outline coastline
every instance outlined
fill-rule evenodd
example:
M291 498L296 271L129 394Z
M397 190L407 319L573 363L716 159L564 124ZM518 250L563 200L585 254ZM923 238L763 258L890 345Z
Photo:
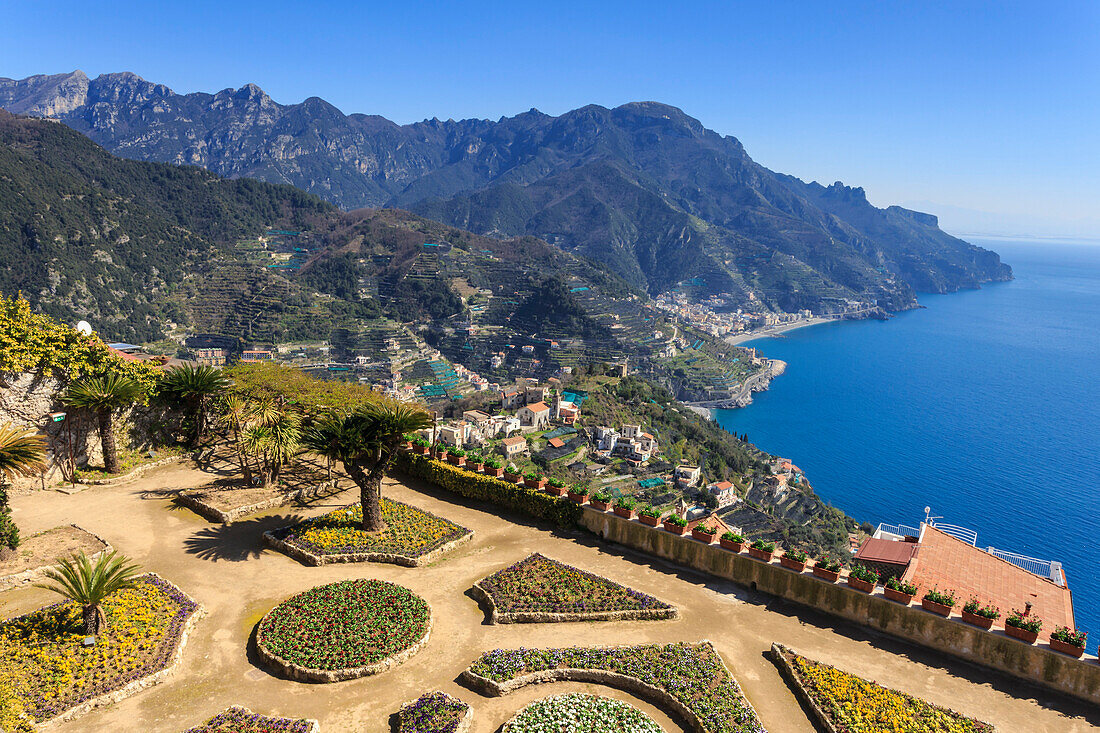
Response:
M723 342L732 345L738 345L747 341L778 336L787 332L824 323L834 322L839 319L820 316L816 316L812 318L765 328L726 337Z

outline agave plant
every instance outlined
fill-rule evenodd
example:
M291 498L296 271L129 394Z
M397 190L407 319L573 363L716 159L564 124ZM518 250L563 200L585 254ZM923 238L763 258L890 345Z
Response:
M101 556L94 564L83 551L75 556L58 561L57 566L48 570L43 574L52 583L39 583L35 586L50 590L82 606L82 613L85 635L93 636L106 626L107 619L101 604L110 595L120 590L133 586L139 567L129 563L128 559L113 552Z
M232 383L220 370L210 366L183 365L169 370L162 376L159 393L166 402L183 406L187 410L191 431L189 442L190 448L196 448L207 432L207 411L212 398L225 392Z
M144 396L144 390L137 382L130 378L116 373L109 373L103 376L87 377L70 385L63 398L63 402L70 407L90 409L97 417L105 470L109 473L119 472L118 451L114 426L115 411L135 403Z

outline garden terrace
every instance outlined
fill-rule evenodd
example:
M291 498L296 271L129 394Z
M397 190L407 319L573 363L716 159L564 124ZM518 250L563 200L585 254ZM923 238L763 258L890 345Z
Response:
M492 574L474 585L474 594L490 607L490 623L511 623L643 619L665 619L675 617L677 612L674 607L651 596L620 585L604 578L535 553L509 567Z
M991 725L934 705L907 694L890 689L830 666L801 656L778 644L772 646L772 655L798 696L803 700L824 730L833 733L870 730L911 731L919 733L994 733Z
M463 733L469 729L472 719L472 709L468 704L445 693L437 691L426 694L402 706L398 714L397 733Z
M640 711L620 701L586 694L567 694L550 697L532 703L521 711L503 727L502 733L542 733L559 730L580 731L587 733L663 733L662 729L650 718Z
M293 679L305 681L334 682L379 673L406 660L417 652L428 640L432 624L430 607L423 599L402 586L378 580L360 579L338 582L310 589L279 604L260 620L256 633L256 647L263 662Z
M275 717L256 714L244 707L233 706L200 725L189 729L184 733L319 733L320 728L316 720Z
M486 694L501 695L529 684L570 680L596 682L623 689L670 708L699 733L760 733L764 731L755 711L709 641L696 644L682 643L616 647L493 650L482 655L462 675L468 683Z
M471 538L472 532L447 520L402 502L381 498L381 509L386 528L379 533L367 533L362 530L362 507L357 504L336 510L293 526L266 532L263 538L268 545L308 564L319 565L331 563L373 561L415 566L429 562Z
M109 596L102 605L108 623L91 646L85 646L81 610L79 606L70 602L59 603L0 623L0 656L5 663L0 672L0 682L10 685L26 716L37 723L78 715L101 703L122 699L156 682L177 664L190 627L202 608L173 585L152 573L137 578L135 585Z

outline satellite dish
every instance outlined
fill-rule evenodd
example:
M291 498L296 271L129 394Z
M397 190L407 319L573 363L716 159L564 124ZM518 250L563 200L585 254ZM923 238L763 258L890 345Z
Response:
M84 335L91 335L93 331L91 324L86 321L82 320L77 324L76 329L78 332Z

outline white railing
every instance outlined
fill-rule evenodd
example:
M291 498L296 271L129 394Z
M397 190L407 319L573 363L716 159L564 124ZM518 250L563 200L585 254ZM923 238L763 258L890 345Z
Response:
M881 535L892 535L902 539L907 536L920 537L920 530L914 527L898 524L892 525L890 524L880 523L874 535L875 538L881 538Z
M1064 576L1061 563L1055 561L1043 560L989 547L987 552L1038 576L1050 579L1060 586L1064 586Z
M941 531L973 546L976 546L977 534L974 530L957 525L932 522L931 526Z

